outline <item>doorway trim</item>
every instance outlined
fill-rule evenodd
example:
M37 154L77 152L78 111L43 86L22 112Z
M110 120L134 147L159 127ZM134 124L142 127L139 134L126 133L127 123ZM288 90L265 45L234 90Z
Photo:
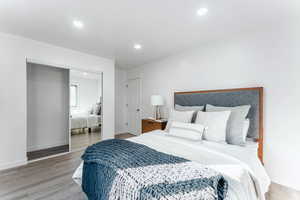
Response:
M49 66L49 67L53 67L66 69L73 70L84 71L88 73L95 73L101 76L101 89L102 97L101 126L101 134L103 130L104 124L103 126L104 112L103 113L104 105L103 96L104 80L103 82L104 72L100 70L83 69L79 67L74 67L70 65L59 64L57 63L53 63L49 61L31 58L32 57L25 57L25 72L27 75L27 63L31 63ZM26 156L26 160L24 164L25 165L34 162L60 156L66 154L72 153L73 152L80 151L80 149L73 151L71 149L71 131L70 106L69 107L68 111L69 119L69 133L68 131L69 139L69 151L67 152L57 154L29 161L27 155ZM27 104L27 79L26 81L25 90L26 96L25 100L26 106ZM26 130L26 144L27 142L28 137L27 129ZM69 87L70 85L70 72L69 74ZM28 150L26 145L26 150L25 154L26 154ZM27 116L26 118L26 127L27 125ZM27 106L26 107L26 116L27 114ZM101 140L102 138L102 134L101 135ZM69 92L70 94L70 89Z
M139 80L139 98L138 96L139 104L139 110L140 108L139 115L139 121L138 123L140 124L139 127L139 131L138 129L139 134L136 136L140 135L142 130L141 123L142 115L143 110L141 109L142 101L142 81L141 77L136 77L132 78L128 78L127 81L126 86L127 84L126 99L127 104L126 108L127 128L128 133L129 131L129 118L128 101L128 87L129 81L134 80ZM133 134L132 132L131 134Z

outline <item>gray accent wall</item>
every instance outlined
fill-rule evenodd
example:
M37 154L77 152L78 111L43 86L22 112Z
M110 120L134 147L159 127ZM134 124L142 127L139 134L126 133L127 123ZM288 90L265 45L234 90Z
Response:
M69 70L65 69L30 63L27 63L27 151L31 151L69 144Z

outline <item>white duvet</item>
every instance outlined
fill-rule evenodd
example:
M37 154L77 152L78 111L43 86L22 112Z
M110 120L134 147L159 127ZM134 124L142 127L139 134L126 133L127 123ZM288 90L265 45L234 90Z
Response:
M158 151L178 156L207 165L222 173L229 182L229 190L226 200L265 200L264 195L268 190L270 184L270 180L257 156L257 146L250 146L242 147L238 146L205 141L196 142L170 136L168 136L162 131L154 131L142 135L138 137L129 138L128 140L145 145ZM75 172L72 178L79 184L81 184L82 170L82 163Z
M88 128L90 128L98 126L101 122L101 116L97 115L83 114L73 114L71 120L71 129Z

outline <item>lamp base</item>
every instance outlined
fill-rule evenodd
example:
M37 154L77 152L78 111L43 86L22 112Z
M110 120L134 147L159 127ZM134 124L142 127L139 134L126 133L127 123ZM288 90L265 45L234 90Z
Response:
M160 107L159 106L155 106L155 117L154 115L155 120L160 120L161 118Z

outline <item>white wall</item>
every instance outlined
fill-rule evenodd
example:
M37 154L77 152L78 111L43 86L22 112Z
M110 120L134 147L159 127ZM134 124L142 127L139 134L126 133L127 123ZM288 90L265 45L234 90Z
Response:
M299 146L300 136L299 126L300 120L300 83L299 79L300 69L300 30L291 25L284 27L277 27L273 29L266 30L261 33L254 33L208 44L198 49L180 54L130 70L127 78L139 76L142 78L142 116L146 117L151 115L150 96L153 94L159 94L163 95L167 102L167 108L172 104L174 91L185 91L207 89L238 88L241 87L264 86L265 90L265 99L264 103L265 107L265 130L264 157L266 169L268 173L273 181L300 190L300 175L299 171L300 161L300 144Z
M36 59L51 65L60 65L66 67L73 67L84 70L92 71L103 72L103 122L103 139L114 138L114 116L115 112L114 109L115 105L114 100L114 75L115 77L114 61L109 59L93 56L75 51L19 37L0 33L0 109L1 113L0 118L1 135L0 148L0 169L6 168L26 163L26 75L26 58Z
M115 71L115 126L116 134L123 133L127 132L127 124L126 126L127 120L127 106L126 108L127 98L126 94L127 88L126 89L127 80L127 76L126 71L118 68L116 68Z
M69 70L65 69L29 63L27 65L27 152L69 144Z
M98 81L97 79L86 78L74 76L71 75L70 79L72 84L73 83L78 84L78 96L79 104L78 108L71 109L71 113L74 112L81 113L85 113L91 110L96 103L100 101L101 97L101 76L99 73L99 77Z

